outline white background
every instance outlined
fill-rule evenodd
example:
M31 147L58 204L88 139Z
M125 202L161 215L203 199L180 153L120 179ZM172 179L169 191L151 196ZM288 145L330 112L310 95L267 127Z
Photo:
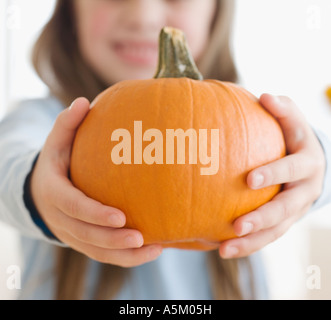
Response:
M313 126L323 130L331 139L331 108L325 96L325 89L331 82L331 0L237 0L237 7L233 46L242 84L255 95L265 92L290 96L299 106ZM331 207L328 206L317 212L313 212L292 227L286 235L263 249L271 291L271 299L331 299L331 251L328 246L331 241ZM12 103L17 100L45 95L46 90L33 71L29 61L31 47L42 27L51 14L55 0L1 0L0 8L0 118L9 110ZM20 257L17 245L17 236L14 231L0 224L0 299L14 299L15 290L8 290L6 283L9 277L8 266L20 264Z

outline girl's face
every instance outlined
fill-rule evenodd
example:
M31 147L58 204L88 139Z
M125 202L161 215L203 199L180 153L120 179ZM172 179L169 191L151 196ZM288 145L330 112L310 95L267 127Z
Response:
M207 43L216 7L216 0L74 0L74 6L77 24L77 31L79 42L79 48L84 59L88 63L101 79L109 85L127 79L142 79L151 78L156 70L158 55L158 39L161 29L165 26L170 26L184 30L194 58L198 61L204 50Z

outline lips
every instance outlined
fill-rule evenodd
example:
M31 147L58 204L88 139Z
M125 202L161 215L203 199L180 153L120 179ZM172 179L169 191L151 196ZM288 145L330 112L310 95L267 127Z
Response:
M126 42L120 42L113 44L113 48L118 57L123 61L127 63L132 65L145 66L155 66L157 62L158 56L158 46L156 43L148 42L141 42L130 41Z

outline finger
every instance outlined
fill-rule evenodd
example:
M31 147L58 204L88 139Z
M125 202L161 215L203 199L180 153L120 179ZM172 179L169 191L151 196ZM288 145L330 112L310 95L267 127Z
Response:
M233 226L236 234L241 237L251 233L257 232L261 230L272 228L286 220L291 219L298 219L308 210L312 203L312 201L302 195L309 194L310 189L304 185L286 190L280 193L271 201L251 212L236 219Z
M220 256L225 259L245 257L250 255L263 248L267 245L273 242L285 234L294 222L290 219L289 219L274 227L269 229L265 229L258 232L253 233L241 238L238 238L225 241L220 245L219 252Z
M124 249L139 248L143 246L144 240L142 235L139 231L135 230L127 229L114 229L93 225L80 221L76 220L72 220L70 223L70 227L65 230L74 238L80 241L80 242L107 249Z
M115 264L126 268L131 267L138 266L152 261L156 259L161 255L162 251L162 247L158 245L148 245L150 246L145 246L141 248L136 249L116 250L105 252L105 257L101 257L101 261L108 263Z
M72 237L82 242L96 246L109 249L140 248L144 242L142 234L138 230L120 228L122 229L101 226L84 222L70 217L58 210L54 210L52 217L48 217L52 225L56 225L56 230L53 230L56 235L60 232L68 233Z
M47 140L46 144L50 150L54 152L65 151L70 150L77 130L82 121L83 121L89 110L90 102L85 98L78 98L72 103L71 107L61 112L57 118L53 128Z
M247 182L248 186L252 189L259 189L274 185L282 184L292 182L298 181L310 177L314 173L316 165L312 159L312 157L307 156L304 152L299 152L280 159L258 168L250 172L247 177Z
M50 195L53 205L62 212L72 218L92 224L97 225L116 228L120 228L124 226L126 222L125 214L119 209L104 205L97 201L88 197L78 189L74 187L68 179L65 178L61 179L54 179L54 187L59 192Z
M292 100L287 97L281 96L276 97L269 94L263 94L260 98L260 102L263 106L270 114L276 118L282 128L287 148L289 153L293 153L302 148L305 144L307 140L307 136L310 131L310 127L308 126L304 116L299 109Z
M89 244L80 241L65 233L60 233L60 237L62 238L64 242L70 245L74 249L86 255L90 258L94 260L98 261L102 263L106 263L116 265L127 268L141 265L154 260L159 257L162 252L162 247L158 245L154 245L144 246L140 248L128 249L119 249L111 250L102 248Z

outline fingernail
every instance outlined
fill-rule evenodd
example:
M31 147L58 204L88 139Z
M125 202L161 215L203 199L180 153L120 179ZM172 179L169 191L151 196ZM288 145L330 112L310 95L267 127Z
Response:
M75 101L73 102L72 103L69 107L69 110L72 110L73 106Z
M280 103L280 98L277 96L273 95L272 97L273 97L275 103Z
M239 253L239 251L237 247L230 246L226 248L225 253L223 256L223 258L231 258L235 256Z
M281 97L275 96L274 95L274 99L275 105L276 103L278 107L284 107L285 105L280 98Z
M250 222L244 222L242 225L242 230L240 234L237 235L239 236L243 236L248 234L252 232L253 228L253 224Z
M119 214L111 214L108 220L110 225L115 228L118 227L123 227L125 224L125 219L123 219L123 216Z
M253 188L257 188L262 187L265 180L264 175L263 175L260 173L256 173L256 175L255 173L253 177L252 186Z
M149 255L150 259L154 259L158 257L162 252L162 247L157 246L159 247L154 247L150 248L149 253Z
M137 239L137 237L130 235L125 238L125 243L128 247L133 248L137 248L142 246L142 242L141 239Z

